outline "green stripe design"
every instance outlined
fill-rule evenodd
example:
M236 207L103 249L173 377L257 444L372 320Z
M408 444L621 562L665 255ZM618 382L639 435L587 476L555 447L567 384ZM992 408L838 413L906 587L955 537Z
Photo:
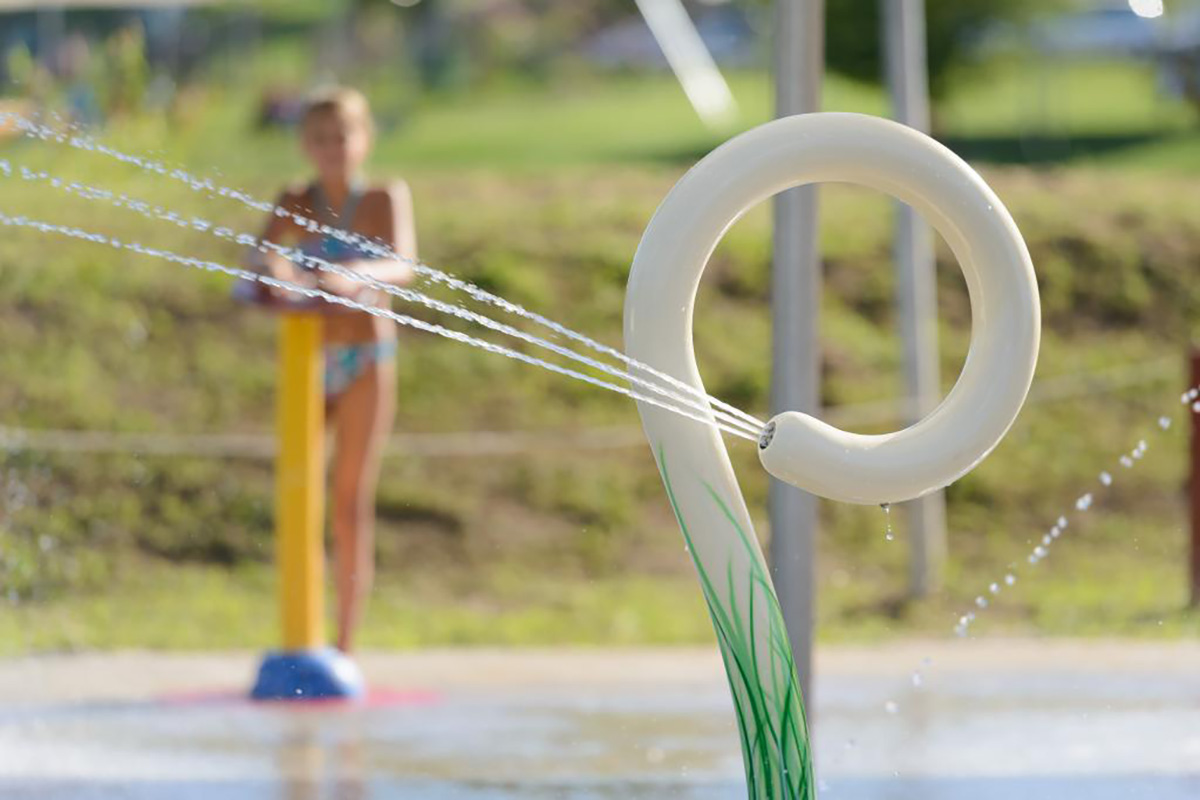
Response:
M815 786L805 715L794 660L778 600L757 542L738 521L729 504L707 481L704 485L715 512L728 522L735 536L730 541L745 549L750 567L748 587L739 598L734 576L734 558L728 559L724 567L701 562L673 490L664 447L658 446L659 463L667 493L697 571L721 651L736 710L750 800L814 800ZM724 592L716 583L724 578ZM765 617L767 625L762 629L760 619Z

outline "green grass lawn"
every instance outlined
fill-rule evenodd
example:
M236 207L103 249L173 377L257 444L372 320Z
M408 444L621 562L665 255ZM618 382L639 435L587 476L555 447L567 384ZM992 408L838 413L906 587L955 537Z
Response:
M946 590L925 603L904 602L905 544L885 541L880 510L825 505L820 543L820 628L827 640L861 640L919 632L945 635L980 591L1015 565L1024 567L1018 587L994 606L976 631L1145 636L1196 634L1200 617L1184 611L1184 417L1166 434L1154 424L1160 414L1177 412L1185 345L1200 330L1195 266L1200 255L1200 199L1188 170L1200 163L1186 108L1146 99L1154 77L1144 70L1089 64L1055 73L1057 94L1106 93L1107 102L1048 102L1038 139L1021 138L1023 83L1010 65L960 88L938 111L944 138L993 159L983 170L1027 237L1041 283L1046 327L1038 381L1176 359L1150 383L1031 404L997 453L950 491L951 557ZM403 455L386 462L379 498L380 584L363 643L382 647L456 643L695 642L711 637L680 538L646 448L623 451L466 460ZM434 100L381 137L376 172L411 177L425 259L610 344L617 345L627 267L645 222L683 168L720 138L698 124L670 79L592 78L573 86ZM87 647L250 647L269 644L276 625L270 569L270 471L262 462L139 455L59 455L0 451L0 586L13 603L0 611L0 652ZM225 278L29 232L6 231L0 249L0 425L175 433L267 431L271 425L273 324L230 303ZM406 335L401 355L401 431L554 430L638 423L632 404L612 395L430 336ZM888 242L889 202L864 191L835 186L823 193L825 403L833 407L886 400L901 392ZM763 207L736 224L715 256L699 300L697 346L709 390L755 413L766 413L768 377L769 216ZM213 89L192 121L143 120L114 126L105 140L269 196L300 167L289 136L251 130L252 92ZM228 201L208 201L182 187L94 156L14 140L0 145L0 158L110 187L244 231L261 221ZM0 210L70 223L212 259L236 261L231 245L9 178ZM965 355L969 315L962 279L944 251L939 266L943 377L948 386ZM1105 468L1120 478L1035 571L1023 563L1030 549ZM1067 129L1097 147L1039 172L1013 162L1013 141L1052 147ZM769 89L761 75L733 75L746 125L767 116ZM762 535L766 484L751 448L732 445ZM831 108L880 111L878 92L831 77L827 97ZM1116 459L1145 436L1152 451L1133 471L1121 472Z
M702 125L671 75L581 75L537 86L521 83L414 100L391 75L365 75L359 83L372 95L382 127L377 164L406 173L466 168L524 172L618 164L686 166L731 135L770 119L773 100L770 75L753 70L727 74L739 107L739 120L728 130L712 131ZM1153 66L1124 62L1073 62L1054 64L1028 58L979 66L934 104L935 133L969 159L995 163L1055 163L1186 171L1200 170L1200 114L1176 98L1164 94ZM123 125L109 132L110 141L141 151L162 151L170 158L249 179L260 178L271 185L298 167L298 155L290 132L250 136L257 95L252 85L213 84L185 104L175 125ZM824 85L824 110L886 114L887 102L882 90L830 74Z

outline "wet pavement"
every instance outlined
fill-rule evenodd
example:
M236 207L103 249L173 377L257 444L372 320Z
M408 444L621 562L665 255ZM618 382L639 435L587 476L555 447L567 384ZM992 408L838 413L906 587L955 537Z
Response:
M0 797L25 800L194 799L365 800L426 797L432 800L678 798L701 800L742 798L740 753L728 696L715 654L705 650L634 651L473 651L367 656L362 663L375 690L369 702L356 705L256 705L242 699L256 660L250 655L176 656L137 654L40 658L0 663ZM1025 642L908 644L879 649L826 650L821 656L814 718L822 797L856 800L1195 800L1200 797L1200 646ZM922 671L921 686L914 686L913 669Z

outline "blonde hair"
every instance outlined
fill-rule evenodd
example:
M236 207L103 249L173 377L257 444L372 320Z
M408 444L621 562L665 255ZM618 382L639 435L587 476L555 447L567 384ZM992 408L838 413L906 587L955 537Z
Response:
M347 87L334 87L318 91L309 97L300 120L300 126L302 130L314 119L331 115L341 121L361 125L370 133L374 133L374 125L369 102L363 93L355 89Z

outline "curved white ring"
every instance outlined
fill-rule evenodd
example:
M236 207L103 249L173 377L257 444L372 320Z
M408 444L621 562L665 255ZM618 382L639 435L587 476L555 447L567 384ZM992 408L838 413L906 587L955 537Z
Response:
M702 389L692 344L693 305L703 269L724 232L745 211L778 192L802 184L833 181L854 183L886 192L918 209L946 240L959 261L968 286L973 318L970 352L957 384L939 407L920 423L887 435L862 435L842 431L804 414L789 411L776 417L770 443L759 451L763 467L778 478L826 498L872 505L906 500L946 486L971 469L996 446L1015 419L1032 381L1040 339L1040 307L1034 272L1024 241L1004 206L971 167L935 140L889 120L857 114L821 113L780 119L738 136L706 157L677 184L653 217L635 257L626 302L627 354ZM647 426L697 425L649 407L641 408Z

